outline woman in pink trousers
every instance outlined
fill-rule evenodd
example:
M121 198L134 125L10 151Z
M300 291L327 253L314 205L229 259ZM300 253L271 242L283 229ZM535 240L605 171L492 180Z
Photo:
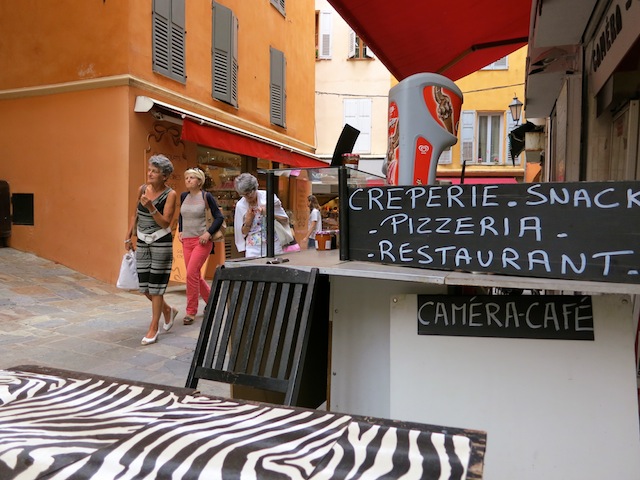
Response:
M183 320L184 325L189 325L193 323L198 310L199 296L207 302L211 289L201 274L201 269L209 255L213 252L214 244L212 240L215 233L222 225L224 218L215 199L211 193L202 190L205 180L205 173L197 167L184 171L185 184L188 191L181 194L181 203L179 219L179 239L182 243L185 263L187 270L186 292L187 298L186 314ZM206 210L208 206L213 216L213 223L208 227L206 223Z

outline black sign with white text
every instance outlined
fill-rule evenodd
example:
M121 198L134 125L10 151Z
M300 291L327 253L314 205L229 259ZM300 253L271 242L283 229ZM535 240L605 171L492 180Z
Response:
M348 207L349 259L424 268L497 273L508 275L628 283L640 283L640 182L581 182L575 183L426 186L386 186L349 189Z
M460 296L438 295L418 295L418 335L431 335L523 338L540 339L594 340L594 329L591 296L537 296L533 295L511 296Z

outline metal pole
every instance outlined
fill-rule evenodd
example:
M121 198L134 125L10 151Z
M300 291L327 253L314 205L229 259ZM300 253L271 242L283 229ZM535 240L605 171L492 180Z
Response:
M348 194L348 177L349 175L348 168L344 166L340 166L338 171L339 189L339 218L340 260L344 261L349 260L349 233Z
M269 171L267 174L267 192L266 207L267 211L266 216L267 226L266 224L267 240L267 257L271 258L275 256L275 230L274 223L275 219L274 206L274 199L275 193L274 189L275 185L275 176L273 172Z

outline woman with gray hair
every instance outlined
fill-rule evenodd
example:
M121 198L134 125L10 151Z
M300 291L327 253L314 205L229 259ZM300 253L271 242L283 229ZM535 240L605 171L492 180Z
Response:
M245 257L266 257L266 208L267 192L258 188L258 181L256 177L248 173L242 173L234 179L235 191L243 197L236 203L234 219L234 233L236 246L239 252L245 252ZM274 195L274 212L275 220L285 225L289 226L289 219L278 197ZM283 247L277 235L275 235L274 246L274 252L277 256L283 252Z
M136 240L136 257L139 289L152 303L152 318L147 333L142 339L141 344L148 345L156 342L160 328L160 316L164 315L163 329L168 332L173 325L178 310L169 306L163 298L170 278L173 255L171 225L175 210L177 196L175 191L165 183L173 171L173 165L166 156L159 154L151 156L148 162L147 183L140 187L138 202L124 242L126 251L132 248L131 240L135 227Z

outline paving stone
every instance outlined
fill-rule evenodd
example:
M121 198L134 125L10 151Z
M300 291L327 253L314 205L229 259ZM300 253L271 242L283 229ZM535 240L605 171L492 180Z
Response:
M147 331L151 316L151 304L145 297L135 292L125 291L34 255L9 248L0 248L0 343L0 368L32 364L181 387L185 384L202 320L201 312L193 325L186 326L182 324L186 304L185 287L181 284L170 284L165 297L168 304L180 310L171 332L160 334L157 344L143 346L139 343ZM229 386L217 383L218 395L229 395ZM200 301L200 310L204 310L205 303Z

